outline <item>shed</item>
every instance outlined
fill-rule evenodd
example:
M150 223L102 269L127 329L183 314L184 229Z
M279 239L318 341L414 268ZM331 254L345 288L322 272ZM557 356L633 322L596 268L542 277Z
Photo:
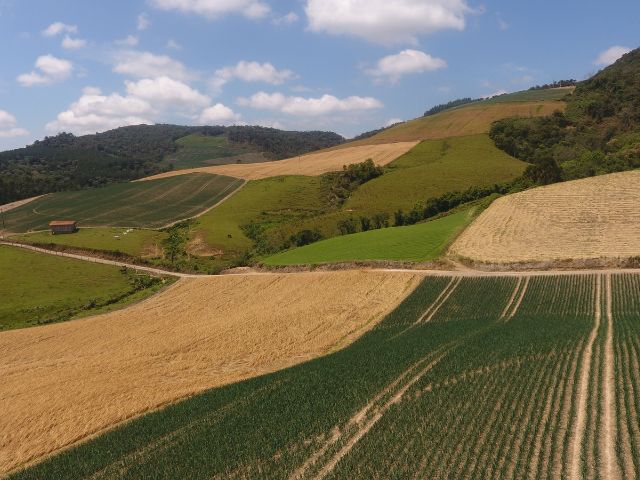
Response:
M50 221L49 225L51 232L54 236L56 234L73 233L77 231L77 222L70 220L64 220L62 221Z

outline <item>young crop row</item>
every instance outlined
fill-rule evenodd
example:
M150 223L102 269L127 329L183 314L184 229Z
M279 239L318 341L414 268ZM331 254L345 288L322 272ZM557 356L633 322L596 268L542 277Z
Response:
M640 434L638 419L640 332L640 276L585 275L471 278L426 278L389 317L348 348L322 358L270 375L216 389L144 417L16 475L15 478L76 478L80 476L132 478L435 478L631 478L638 475ZM616 363L607 364L611 352Z

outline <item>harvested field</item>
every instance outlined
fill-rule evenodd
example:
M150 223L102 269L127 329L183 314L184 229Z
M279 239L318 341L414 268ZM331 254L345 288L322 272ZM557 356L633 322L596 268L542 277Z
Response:
M634 274L585 273L578 275L441 276L425 278L392 313L351 345L332 354L275 373L214 389L140 418L16 475L14 479L136 478L313 479L390 478L423 478L443 480L452 478L481 479L636 478L640 475L638 413L640 330L640 275Z
M489 263L537 262L607 258L612 259L640 256L640 171L630 171L551 185L507 196L497 200L470 225L450 248L450 255Z
M476 103L444 111L437 114L408 121L383 131L371 137L332 148L331 150L338 150L363 145L383 144L391 142L403 142L439 139L488 133L491 125L494 121L510 117L528 117L547 116L558 110L564 111L566 104L561 101L550 101L495 103L488 102Z
M142 179L142 181L150 180L194 173L208 173L231 176L248 180L253 180L286 175L296 175L317 176L327 172L341 170L344 165L362 162L371 158L376 164L382 166L391 162L414 147L419 142L415 141L402 142L344 148L339 150L324 150L319 152L277 161L248 164L223 165L173 171L156 175Z
M8 203L9 204L0 205L0 213L5 212L7 212L14 209L27 204L41 197L42 195L38 196L37 196Z
M0 474L101 431L134 416L203 390L280 369L343 347L371 328L415 288L421 277L415 273L337 272L332 274L229 276L182 280L158 296L124 310L83 320L0 334L0 452Z

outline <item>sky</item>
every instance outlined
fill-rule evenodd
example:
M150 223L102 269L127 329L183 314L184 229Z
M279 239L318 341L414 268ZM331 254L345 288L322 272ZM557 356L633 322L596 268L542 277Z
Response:
M259 125L292 130L331 130L348 137L402 120L418 117L431 106L461 97L483 97L568 78L584 79L639 45L640 2L636 0L569 0L565 1L459 0L0 0L0 150L17 148L63 131L80 135L132 124L172 123L190 125Z

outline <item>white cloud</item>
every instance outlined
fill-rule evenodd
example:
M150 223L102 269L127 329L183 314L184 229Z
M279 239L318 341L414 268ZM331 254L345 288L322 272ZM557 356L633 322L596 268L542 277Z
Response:
M395 84L404 75L420 73L441 69L447 66L446 62L442 59L433 57L421 51L410 49L401 51L397 54L384 57L378 61L376 67L365 71L369 75L380 81L388 81Z
M403 121L402 119L398 118L391 118L386 122L384 126L387 127L389 127L398 123L402 123Z
M140 31L146 30L151 24L147 14L146 13L142 13L138 15L137 20L137 29Z
M168 76L182 81L191 79L195 76L180 62L166 55L158 55L147 52L128 50L117 53L113 71L119 73L139 78L151 78L164 76Z
M133 47L138 45L139 41L138 37L137 37L133 35L128 35L128 36L122 39L116 40L116 44L120 45Z
M227 83L235 78L239 79L246 82L262 82L274 85L279 85L288 80L295 78L295 73L288 69L278 70L270 63L264 63L241 61L234 66L230 66L217 70L211 83L214 90L218 91Z
M612 64L625 54L631 51L631 49L626 47L620 46L613 46L608 49L602 52L593 63L597 66L607 66Z
M201 109L209 105L211 99L185 84L179 81L165 76L152 79L142 79L137 82L125 81L127 92L133 97L144 100L156 108L177 110L183 112L190 112Z
M287 14L283 16L275 18L272 22L276 25L291 25L299 20L299 16L294 12L292 11Z
M241 118L240 114L235 113L232 109L220 103L214 105L204 109L199 118L199 123L206 125L222 125L235 124L239 122Z
M510 93L507 90L501 89L489 94L485 95L481 98L486 99L488 99L493 97L502 95Z
M259 92L248 98L242 98L238 99L238 104L253 108L279 111L293 116L308 117L327 115L337 113L355 113L380 108L382 107L382 103L377 99L370 97L351 96L343 99L330 95L324 95L318 98L307 98L295 96L286 96L280 93L273 93Z
M509 25L507 22L500 18L498 18L498 24L499 28L501 31L505 31L509 29Z
M58 58L51 55L39 56L35 63L36 69L29 73L22 74L17 77L17 81L23 86L29 87L39 85L47 85L64 80L70 76L73 70L73 66L70 61Z
M270 11L269 5L262 1L258 0L149 0L150 5L162 10L177 10L186 13L195 13L210 18L216 18L229 13L239 13L249 18L255 19L265 17Z
M465 0L307 0L305 10L309 23L309 30L337 35L350 35L362 38L372 42L385 44L404 43L417 44L417 36L447 29L463 30L465 26L465 14L472 12Z
M62 33L77 33L77 26L73 25L69 25L61 22L55 22L47 27L46 29L42 31L42 35L48 37L53 37L58 35Z
M61 44L63 48L68 49L77 49L85 47L87 43L86 40L78 38L73 38L66 34Z
M171 39L167 41L166 47L167 49L176 50L180 50L183 48L182 47L179 43L172 39Z
M22 136L25 136L29 134L28 130L18 127L16 118L11 114L4 110L0 110L0 138L10 138Z

